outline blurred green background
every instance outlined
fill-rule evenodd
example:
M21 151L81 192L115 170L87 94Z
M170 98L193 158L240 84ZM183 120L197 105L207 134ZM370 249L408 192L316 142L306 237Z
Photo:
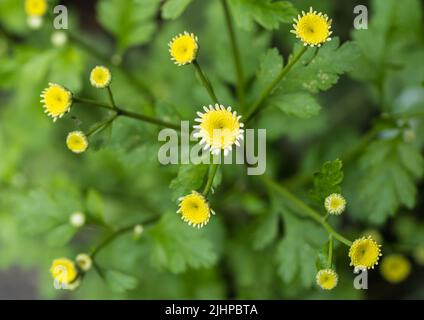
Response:
M217 0L170 1L188 4L179 17L177 8L158 0L138 0L60 1L69 9L68 41L61 47L53 44L52 8L60 2L51 0L40 30L29 29L22 0L0 0L0 270L0 298L131 299L220 299L233 298L256 299L403 299L424 297L423 247L424 241L422 160L424 100L424 40L423 3L417 0L333 1L292 1L297 11L308 10L309 5L333 18L333 35L343 43L351 39L359 56L354 56L352 47L323 51L318 69L309 69L286 81L289 86L301 86L314 100L314 112L301 114L270 105L253 124L253 128L267 128L267 174L276 178L307 202L312 174L327 160L346 157L343 191L348 201L348 210L341 219L330 220L349 238L357 238L366 230L377 230L383 237L383 253L404 253L412 263L412 271L407 280L396 285L385 282L377 269L369 273L369 290L359 291L352 287L354 275L350 267L345 246L336 246L336 262L340 285L331 292L322 292L314 284L316 254L320 249L306 243L308 234L320 228L302 219L284 219L287 209L278 197L268 194L256 177L247 177L243 166L223 166L210 204L218 214L201 231L190 228L178 219L176 199L198 183L196 170L160 165L157 159L157 127L127 119L118 119L110 129L95 137L88 152L75 156L65 146L66 133L79 128L84 130L105 117L105 111L74 105L70 114L55 123L43 113L39 95L49 82L61 83L77 95L107 102L106 92L92 88L88 80L90 71L96 64L111 67L113 77L112 88L118 105L130 110L174 121L195 118L195 112L210 100L189 66L179 68L170 61L167 44L173 36L185 30L196 33L200 44L199 59L221 100L227 105L238 107L235 92L236 77L221 2ZM252 0L229 1L235 24L248 91L248 103L257 98L256 77L262 61L274 61L267 48L277 48L285 60L297 41L290 32L291 24L279 19ZM57 291L48 272L52 259L88 251L114 229L158 216L162 217L137 240L130 233L117 239L98 256L99 264L106 269L118 270L132 278L127 288L105 282L93 271L87 274L78 290L71 292ZM367 5L370 23L367 30L353 30L354 8L358 4ZM87 214L87 224L79 230L69 224L69 217L75 210ZM332 77L328 82L315 84L321 70ZM287 230L291 230L291 248L283 252L288 240Z

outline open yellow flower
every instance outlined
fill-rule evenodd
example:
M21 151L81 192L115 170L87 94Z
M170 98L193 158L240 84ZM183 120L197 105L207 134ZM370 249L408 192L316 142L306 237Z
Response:
M51 83L49 83L49 87L43 90L41 96L44 109L44 112L50 116L55 121L63 116L67 112L69 112L72 104L72 93L60 85Z
M351 259L350 265L352 265L355 267L363 267L368 269L373 268L378 264L379 257L383 254L381 254L380 245L370 237L363 237L354 241L351 246L348 254Z
M78 276L78 272L74 262L69 259L65 258L59 258L54 260L53 261L50 270L52 276L57 282L66 286L72 283L76 280Z
M203 145L205 150L210 149L213 154L220 154L221 150L223 150L226 156L229 152L234 144L238 146L240 145L240 140L242 140L244 131L243 128L244 124L239 121L242 116L237 116L236 111L232 111L230 107L226 108L222 105L217 104L214 106L210 105L209 107L203 106L205 113L197 112L198 117L194 120L200 124L193 126L195 130L193 136L196 138L201 138L200 144Z
M305 46L320 46L327 41L331 41L330 35L332 34L331 27L331 20L329 20L328 16L320 12L314 11L311 6L310 11L306 13L302 10L302 15L298 15L298 17L294 19L293 30L290 31L295 34L297 38L298 38L303 42Z
M340 215L345 209L346 205L346 201L343 196L337 193L333 193L326 198L324 204L326 209L329 214L336 215Z
M88 146L88 141L86 135L81 131L74 131L69 133L67 137L66 142L68 149L75 153L79 154L84 152L87 150Z
M192 193L180 198L179 199L179 208L177 212L181 214L181 218L188 223L188 224L198 228L202 227L208 223L211 215L216 213L210 208L208 203L205 197L201 194L193 190Z
M111 73L109 69L103 66L95 66L97 67L93 68L90 74L90 81L91 85L97 88L104 88L109 86L112 78Z
M185 31L184 33L177 36L172 39L169 43L169 50L171 57L175 64L180 66L192 63L196 59L199 46L197 42L198 38L192 33L191 34Z
M25 3L25 11L28 16L33 17L40 17L44 15L46 13L47 9L47 1L45 0L26 0Z
M404 256L400 254L392 254L383 258L380 268L381 274L386 281L393 283L399 283L405 280L409 276L411 269L411 265L408 259Z
M338 282L338 276L336 272L334 270L330 269L321 269L316 275L316 283L324 290L331 290L335 288Z

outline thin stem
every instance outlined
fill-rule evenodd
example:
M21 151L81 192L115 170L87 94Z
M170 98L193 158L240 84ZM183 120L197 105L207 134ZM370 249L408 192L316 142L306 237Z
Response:
M210 166L208 178L207 182L204 189L202 193L203 194L206 198L212 186L214 178L216 174L217 170L219 166L218 164L212 162Z
M263 103L269 96L282 79L284 78L296 63L302 56L306 52L307 48L305 45L297 54L290 59L286 65L268 87L264 90L260 96L253 105L248 112L245 117L245 121L248 122L259 110Z
M222 5L223 7L226 24L230 39L234 63L236 71L237 77L237 94L239 102L241 105L241 107L244 107L245 100L244 83L244 74L242 66L240 52L237 43L237 41L230 10L228 4L227 0L221 0Z
M197 60L194 60L192 64L193 64L200 79L203 85L206 89L210 97L214 103L219 104L219 102L217 98L213 88L210 82L205 75L200 66Z
M328 211L323 218L323 221L326 221L328 219L329 215Z
M329 235L329 241L328 258L327 267L330 268L331 268L332 264L333 252L333 236L331 235Z
M117 108L113 95L112 91L110 87L111 86L107 86L107 88L109 99L111 104L114 109L118 109Z
M91 254L90 254L93 260L99 253L102 250L109 244L122 235L127 233L128 232L133 230L135 226L140 224L144 226L145 227L155 222L159 219L159 216L155 217L154 217L149 220L140 223L136 223L119 229L107 237L96 247L92 250Z
M100 131L104 130L106 128L119 116L118 113L115 113L114 115L109 118L105 119L104 121L100 122L89 130L88 132L87 130L86 136L88 137L93 134Z
M74 102L86 104L94 107L98 107L114 111L116 112L118 116L122 116L130 118L149 123L157 125L162 127L174 129L178 131L181 129L179 125L175 124L153 117L132 112L119 108L118 106L112 107L108 104L103 103L93 100L83 98L73 97Z
M310 207L281 185L270 179L268 177L262 176L261 179L268 185L278 192L289 201L294 204L305 213L312 219L319 224L321 224L323 228L325 228L330 235L335 236L333 237L348 246L351 246L352 242L334 230L327 222L323 221L322 216L316 211Z

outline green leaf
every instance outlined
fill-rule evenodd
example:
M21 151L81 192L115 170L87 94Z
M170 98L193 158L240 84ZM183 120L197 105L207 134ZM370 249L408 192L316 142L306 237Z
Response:
M279 217L278 213L275 209L272 209L261 217L254 235L254 246L253 244L254 249L261 250L268 246L270 244L276 239L278 232Z
M309 49L299 61L281 82L280 87L286 92L307 91L311 93L316 93L330 89L338 80L340 75L353 69L360 55L359 49L355 43L351 42L345 42L340 46L339 38L335 38L318 49ZM298 45L295 51L301 49Z
M385 222L389 217L394 215L398 209L402 206L412 209L415 205L417 192L415 181L423 176L424 160L420 152L414 147L397 138L390 140L379 140L372 143L368 146L359 161L359 171L356 172L354 179L359 182L355 185L356 192L352 195L356 202L352 205L352 213L361 218L375 224L380 224Z
M257 72L257 80L256 87L257 85L256 91L259 93L272 83L278 75L283 67L283 58L275 47L271 49L267 49L269 50L261 57L259 69Z
M106 270L104 273L105 279L107 283L113 291L120 293L127 291L132 290L136 288L138 284L138 279L135 277L127 274L120 271L114 270Z
M94 217L96 219L101 220L99 221L104 221L104 212L105 210L103 201L102 197L100 193L93 189L90 189L87 194L86 197L86 207L88 211L87 213Z
M176 200L180 197L185 195L189 193L194 190L197 190L202 187L205 175L208 171L209 166L205 164L201 164L197 165L190 164L188 165L181 165L178 172L178 176L172 180L169 187L173 190L173 194L172 199Z
M99 23L117 38L118 51L122 52L129 47L146 43L150 40L154 30L155 30L155 16L158 8L159 2L158 0L145 0L141 1L135 0L103 0L98 2L97 10Z
M237 25L247 30L252 30L254 21L266 29L271 30L279 28L280 23L291 23L298 12L291 3L287 1L257 0L230 0Z
M289 115L293 115L302 118L309 118L318 114L321 108L314 97L308 93L304 92L299 92L295 93L288 93L286 94L282 93L275 95L270 99L269 104L278 108L282 111Z
M328 161L324 163L320 171L314 174L314 186L311 192L311 196L321 204L323 204L326 197L333 193L341 193L341 188L340 184L342 183L344 176L342 169L343 165L341 160L337 159L333 161Z
M159 268L165 268L174 273L184 272L189 267L194 268L207 267L212 265L216 262L217 257L213 249L212 243L202 235L202 231L189 226L185 223L181 221L176 213L164 215L157 224L148 231L148 233L154 243L152 245L151 260L154 265Z
M75 234L77 230L77 229L69 224L63 224L59 226L50 231L47 235L46 240L48 245L54 247L59 247L63 246L69 242Z
M285 283L290 283L298 276L301 282L304 287L308 287L313 284L317 270L315 264L318 257L319 248L326 242L327 236L324 230L319 226L310 221L301 220L292 214L294 213L284 210L283 215L285 226L285 235L278 244L276 255L278 266L278 274Z
M193 0L167 0L163 6L162 9L162 17L165 19L175 19L179 17L185 10L187 7Z

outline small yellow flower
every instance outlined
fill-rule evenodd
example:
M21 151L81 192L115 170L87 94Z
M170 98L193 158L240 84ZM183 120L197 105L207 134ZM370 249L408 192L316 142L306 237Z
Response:
M331 41L330 35L332 34L331 27L331 21L326 14L322 14L321 12L314 11L311 6L309 12L306 13L302 10L302 16L298 15L297 20L295 17L294 21L292 33L303 42L305 46L320 46L327 41Z
M200 124L193 126L195 130L193 136L196 138L201 138L200 144L203 145L205 150L211 149L212 154L220 154L221 150L223 150L225 156L229 153L234 144L240 147L240 142L243 138L244 129L243 131L244 124L239 121L242 116L237 116L236 111L232 111L230 107L226 108L222 105L217 104L214 106L210 105L209 107L203 106L205 113L197 112L198 117L194 120Z
M111 73L109 69L103 66L95 66L97 67L93 68L90 74L90 81L91 85L97 88L105 88L109 86L111 82L112 77Z
M61 284L66 285L68 285L72 283L76 280L78 276L78 272L74 262L66 258L61 258L53 260L50 270L50 272L53 278L54 279Z
M77 255L76 260L78 267L85 272L89 271L92 265L92 261L91 256L85 253L81 253Z
M25 10L27 15L31 17L38 17L42 16L46 13L47 9L47 1L45 0L26 0L25 3Z
M383 254L381 254L380 245L370 237L363 237L354 241L351 246L348 254L351 259L350 265L352 265L355 267L364 267L368 269L373 268L378 264L379 257Z
M421 244L414 249L413 254L415 260L418 265L423 266L424 266L424 245L422 244Z
M197 42L198 38L192 33L191 34L185 31L184 33L177 36L172 39L169 43L169 50L171 57L175 64L180 66L192 63L196 59L199 46Z
M209 221L211 215L216 213L210 208L208 203L204 196L196 191L192 191L192 193L183 197L179 198L179 208L177 212L181 214L181 218L190 225L200 228L207 224Z
M67 137L66 142L68 149L75 153L79 154L82 153L86 151L88 147L88 141L86 136L83 132L79 131L74 131L69 133Z
M69 112L72 104L72 93L66 89L62 86L57 84L49 83L49 87L43 90L41 95L43 106L45 110L44 112L50 116L55 121L63 116L67 112Z
M330 290L334 289L337 285L338 281L338 276L336 272L334 270L330 269L321 269L316 275L316 283L324 290Z
M389 282L394 283L399 283L405 280L409 276L411 269L411 264L407 258L400 254L391 254L382 259L382 262L380 267L380 271L383 278Z
M326 198L324 204L326 209L329 214L335 215L339 215L344 212L346 205L346 201L342 195L335 193L333 193Z

